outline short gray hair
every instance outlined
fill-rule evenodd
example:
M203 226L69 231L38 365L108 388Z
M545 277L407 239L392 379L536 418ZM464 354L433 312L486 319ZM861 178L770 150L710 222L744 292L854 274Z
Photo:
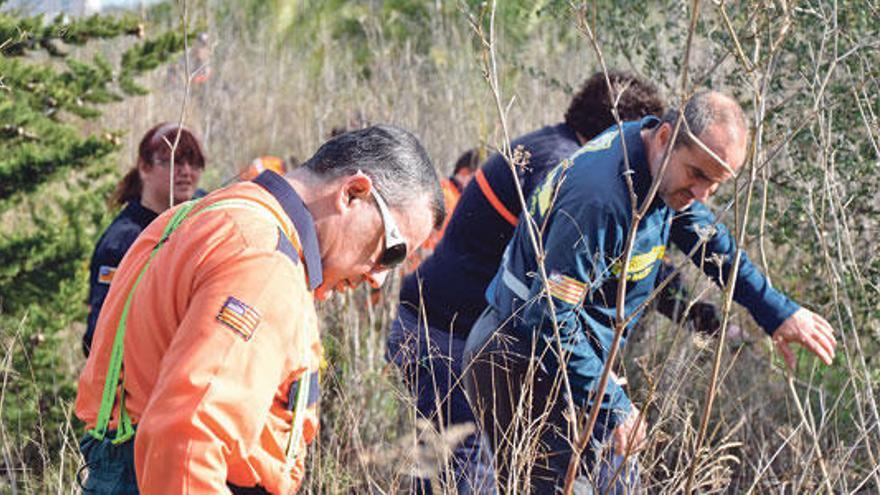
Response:
M436 171L427 153L415 135L401 128L389 125L376 125L370 127L341 134L325 142L312 157L301 165L319 177L334 178L353 175L360 171L370 177L378 191L391 208L400 209L412 204L416 198L429 194L435 227L442 225L446 215L443 198Z
M683 115L684 119L675 140L674 147L694 145L692 137L687 132L688 128L691 134L698 137L713 124L722 124L727 126L730 133L743 132L747 127L744 112L738 103L729 97L715 91L702 90L695 93L687 102L684 108ZM673 108L666 112L661 120L661 125L666 122L674 129L681 110Z

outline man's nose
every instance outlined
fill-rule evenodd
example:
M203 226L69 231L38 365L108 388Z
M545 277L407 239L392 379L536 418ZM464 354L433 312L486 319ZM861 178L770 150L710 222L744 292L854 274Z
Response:
M364 279L369 283L371 287L378 289L382 286L389 272L386 268L382 270L369 273L364 276Z
M717 186L714 185L698 184L690 188L690 192L695 200L702 202L706 201L713 193Z

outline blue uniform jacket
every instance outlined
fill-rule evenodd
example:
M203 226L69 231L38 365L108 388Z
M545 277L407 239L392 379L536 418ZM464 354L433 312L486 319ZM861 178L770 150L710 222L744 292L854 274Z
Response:
M632 218L631 200L624 176L624 154L616 125L585 145L571 158L553 169L529 199L529 209L542 231L548 287L557 315L563 347L571 352L567 365L570 382L576 405L586 406L603 369L613 337L617 287L622 264L621 260ZM669 240L688 254L699 243L701 233L707 237L705 248L696 250L691 260L716 282L728 279L736 248L733 237L704 205L695 203L685 212L675 212L655 197L646 216L639 224L628 271L625 310L627 316L633 315L647 299L654 287L657 270ZM511 331L527 339L537 336L536 349L539 356L554 340L548 304L539 275L533 248L522 216L498 272L487 290L487 298L503 321L510 318ZM799 307L772 286L743 253L733 299L744 306L769 334ZM658 124L657 118L649 117L639 122L625 123L624 130L635 193L640 203L646 198L651 180L640 130ZM630 410L631 404L622 388L611 381L602 400L602 407L611 410L615 423ZM543 363L552 374L558 367L554 352L547 352ZM624 332L621 346L638 318L637 313ZM721 269L712 259L716 254L722 260Z
M83 337L83 353L88 356L94 331L100 311L109 290L109 286L115 271L125 254L142 231L156 218L158 214L142 206L138 200L129 202L126 206L103 233L97 244L90 263L89 291L88 302L90 309L88 317L86 331Z
M474 323L486 306L485 291L497 270L501 254L513 235L514 227L498 214L483 193L474 179L465 189L454 211L441 240L430 257L425 260L416 271L405 278L401 287L400 301L414 311L419 311L422 303L430 326L466 337ZM550 169L575 152L580 146L576 134L567 124L562 123L552 126L548 126L516 139L512 144L514 148L521 145L531 154L528 166L517 173L526 198ZM509 166L500 154L495 154L480 168L498 198L511 213L518 216L522 210L516 192L515 180Z

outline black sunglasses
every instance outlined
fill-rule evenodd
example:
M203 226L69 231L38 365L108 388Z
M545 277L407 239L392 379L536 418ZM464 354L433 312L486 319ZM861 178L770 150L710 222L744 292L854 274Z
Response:
M374 186L370 191L376 202L383 222L384 230L384 244L385 248L379 258L378 264L386 268L392 268L402 263L407 258L407 249L406 242L399 230L394 220L386 203Z

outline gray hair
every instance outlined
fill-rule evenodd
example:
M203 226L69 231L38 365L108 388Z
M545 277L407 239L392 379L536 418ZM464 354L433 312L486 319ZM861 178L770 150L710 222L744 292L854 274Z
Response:
M687 102L684 108L683 115L684 119L675 140L674 147L685 146L690 146L694 144L692 136L700 137L711 125L725 125L732 138L747 128L744 112L738 103L729 97L715 91L703 90L695 93ZM666 112L661 120L661 124L668 123L673 129L681 110L673 108Z
M311 158L301 165L319 177L334 178L353 175L360 171L371 178L377 190L390 207L400 209L410 205L418 198L426 194L430 195L435 227L442 225L446 215L443 198L436 171L427 153L416 136L405 130L391 125L377 125L341 134L325 142Z

